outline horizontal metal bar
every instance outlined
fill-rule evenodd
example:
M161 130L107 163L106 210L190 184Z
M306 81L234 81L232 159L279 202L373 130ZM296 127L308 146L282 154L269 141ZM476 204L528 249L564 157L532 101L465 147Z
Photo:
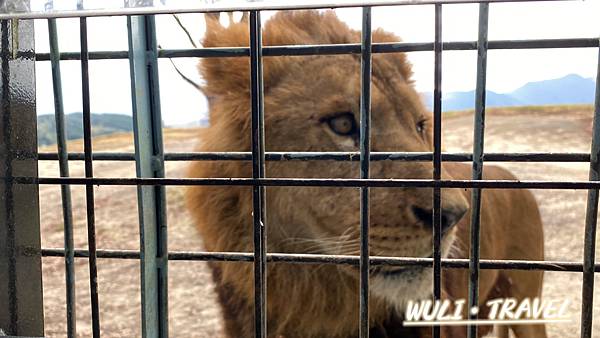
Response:
M489 42L488 49L530 49L553 48L591 48L599 46L599 38L566 38L564 39L538 39L516 40L498 40ZM318 45L265 46L263 50L263 56L286 56L319 55L360 54L361 44L324 44ZM249 47L232 47L230 48L169 49L158 50L158 58L199 57L236 57L249 56ZM372 53L384 53L430 51L434 50L434 42L418 42L414 43L398 42L396 43L373 43ZM90 60L111 59L128 59L128 51L97 51L88 53ZM456 42L443 42L444 51L477 50L477 41L458 41ZM65 52L60 54L60 60L80 60L80 52ZM49 53L36 53L36 61L50 61Z
M128 51L96 51L94 52L89 52L89 60L97 60L120 59L128 59ZM59 60L63 61L70 60L80 60L81 56L79 52L61 52L59 56ZM50 61L50 53L35 53L36 61Z
M583 262L549 261L512 260L498 260L480 259L481 269L534 270L574 272L583 272ZM267 262L274 262L308 264L316 264L359 265L360 256L340 255L308 254L267 253ZM254 262L254 253L234 252L169 251L168 259L174 261L213 261ZM370 264L374 266L415 266L432 267L433 258L384 257L380 256L370 256ZM135 250L97 250L97 257L105 259L140 259L140 252ZM442 267L468 269L469 259L451 259L443 258L441 261ZM42 248L42 257L64 257L64 249L59 248ZM85 258L89 257L88 251L84 249L75 249L75 258ZM600 272L600 264L595 264L595 272Z
M484 160L488 162L590 162L590 153L485 153ZM359 161L360 152L266 152L266 161L280 161L297 160L301 161L318 160L349 161ZM182 152L180 153L165 153L165 161L251 161L251 152ZM370 161L432 161L434 153L428 152L370 152ZM95 152L92 160L105 161L135 161L135 153L100 152ZM472 162L472 153L442 153L442 160L448 162ZM46 152L38 154L38 159L44 161L58 161L58 154ZM84 160L84 153L68 153L68 160Z
M350 188L365 187L388 188L400 187L411 188L465 188L498 189L565 189L579 190L600 189L600 181L544 181L494 180L442 180L420 179L358 179L324 178L317 179L311 178L95 178L73 177L66 178L54 177L18 177L8 178L0 177L5 180L20 184L57 185L61 184L82 185L112 185L117 186L132 185L150 185L191 186L195 185L216 186L286 186L309 187L346 187Z
M496 3L515 2L531 2L570 1L568 0L359 0L329 1L314 0L310 1L228 1L227 6L220 2L212 4L200 2L195 6L187 7L180 6L176 7L163 6L147 7L132 7L128 8L116 6L100 9L35 11L11 13L0 13L0 19L38 19L84 17L131 15L144 15L161 14L227 12L235 11L268 10L285 10L341 8L369 6L417 5L438 4Z

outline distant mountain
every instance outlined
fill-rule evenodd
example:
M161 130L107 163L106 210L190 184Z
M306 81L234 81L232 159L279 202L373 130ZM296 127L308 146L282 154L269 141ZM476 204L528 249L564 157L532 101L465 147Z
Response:
M120 132L131 132L133 128L131 116L119 114L105 114L91 114L92 134L93 136L110 134ZM56 143L55 115L39 115L37 119L38 137L38 145L48 145ZM82 113L73 113L65 115L65 127L68 140L83 138L83 126Z
M498 93L491 91L486 91L486 106L492 107L509 106L536 105L571 104L591 104L594 102L595 88L595 81L590 78L585 78L575 74L571 74L561 78L527 83L523 86L509 93ZM442 110L447 111L473 109L475 102L475 91L469 91L465 92L451 92L443 95ZM431 109L433 102L432 93L423 93L423 97L427 106Z
M510 95L520 101L533 105L556 104L571 104L594 103L595 81L590 78L584 78L578 75L573 74L557 79L535 82L531 82L510 93Z
M445 111L461 110L474 108L475 102L475 91L470 91L466 92L455 92L444 95L443 100L442 109ZM523 103L507 94L501 94L491 91L486 91L486 106L516 106L523 105Z

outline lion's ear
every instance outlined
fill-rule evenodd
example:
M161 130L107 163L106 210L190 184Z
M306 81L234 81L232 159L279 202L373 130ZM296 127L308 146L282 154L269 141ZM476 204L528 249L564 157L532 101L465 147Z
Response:
M228 95L249 95L250 67L250 61L248 57L213 57L200 59L199 70L206 83L201 90L209 97ZM202 46L206 48L223 47L249 47L249 22L248 13L243 13L240 21L233 20L233 16L229 14L229 25L226 27L221 24L218 12L205 15L206 25L206 30ZM263 83L265 92L276 83L286 69L284 57L264 57L263 62ZM273 32L265 34L263 29L263 45L272 45L270 36Z
M247 57L212 57L208 58L202 58L199 63L199 71L206 83L203 87L204 93L209 97L235 92L240 93L247 93L249 90L249 61ZM231 21L227 27L222 26L219 19L219 13L205 14L206 30L202 43L204 48L225 47L249 47L249 30L248 21L245 16L238 22Z
M396 70L399 71L405 81L409 83L413 83L412 76L413 74L411 65L408 61L405 53L392 53L388 54L383 54L375 55L374 58L384 59L388 59ZM374 43L384 43L401 42L400 38L391 33L387 32L380 28L374 30L372 38Z

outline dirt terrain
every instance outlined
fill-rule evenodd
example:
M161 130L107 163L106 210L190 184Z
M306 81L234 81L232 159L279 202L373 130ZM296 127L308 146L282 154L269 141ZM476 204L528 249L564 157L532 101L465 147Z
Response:
M526 107L515 109L490 109L487 114L485 152L589 152L591 136L590 130L592 111L590 106L563 106L559 107ZM204 262L169 262L169 329L172 337L219 337L222 326L208 270ZM98 265L102 337L140 337L139 262L135 260L99 259ZM540 190L534 192L541 208L545 229L546 256L548 260L581 262L583 253L583 237L586 191L558 191ZM98 249L139 249L139 238L136 188L96 186L95 191L95 203ZM43 258L46 333L48 337L66 337L66 324L64 262L62 258ZM577 273L563 273L551 272L545 276L544 298L558 300L567 299L571 301L569 312L573 322L549 325L550 337L579 337L581 275ZM202 245L182 202L182 187L168 187L169 250L202 250ZM588 163L503 163L524 180L586 180L588 173ZM63 233L60 191L59 186L41 186L40 196L43 248L63 247ZM472 146L472 112L448 113L443 122L444 134L443 143L447 152L469 152ZM91 335L88 271L86 259L76 259L78 336L87 337ZM84 187L74 186L72 192L76 248L87 248ZM165 145L168 152L192 151L194 142L195 129L180 129L165 131ZM94 175L100 177L135 177L135 165L130 162L96 161L94 165ZM94 151L133 151L132 135L122 134L94 139ZM185 177L185 162L172 162L167 165L167 177ZM52 162L40 162L40 177L58 176L58 166ZM83 162L71 162L71 176L83 176ZM69 143L69 151L81 151L81 140ZM600 319L600 308L596 300L595 317ZM595 331L600 332L600 321L595 321ZM40 151L53 151L51 146ZM596 291L595 300L600 296L600 292Z

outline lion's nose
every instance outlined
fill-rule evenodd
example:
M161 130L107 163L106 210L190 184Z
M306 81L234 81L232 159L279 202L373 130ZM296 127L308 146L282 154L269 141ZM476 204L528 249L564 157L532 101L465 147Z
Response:
M461 206L456 206L454 207L442 208L441 219L441 223L442 233L446 232L454 225L459 221L460 221L465 214L468 208ZM413 206L412 210L416 218L420 221L425 225L429 227L433 226L433 209L425 209L417 206Z

